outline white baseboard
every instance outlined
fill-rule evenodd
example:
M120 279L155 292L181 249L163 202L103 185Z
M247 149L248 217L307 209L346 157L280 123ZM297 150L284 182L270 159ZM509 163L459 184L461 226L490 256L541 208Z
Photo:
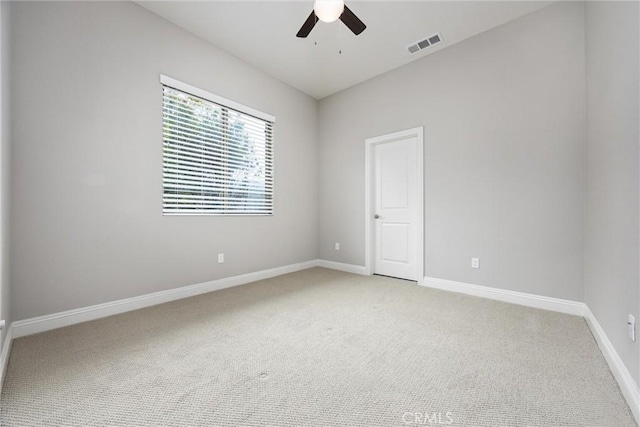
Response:
M626 367L593 314L585 303L548 297L482 286L435 278L425 277L423 285L428 287L491 299L511 303L584 317L595 338L602 353L621 389L623 394L632 411L637 423L640 424L640 390Z
M425 277L422 285L428 287L470 295L541 309L564 313L573 315L584 316L586 307L585 303L537 295L476 285L436 278Z
M202 294L273 277L318 266L326 268L359 274L365 274L364 267L322 260L313 260L304 262L246 274L211 281L167 290L100 304L32 318L16 321L11 324L13 332L13 338L17 338L79 323L97 319L130 311Z
M7 368L12 344L13 336L13 330L12 325L9 325L5 338L4 342L2 344L2 350L0 354L0 391L2 389Z
M623 394L629 405L638 424L640 424L640 391L636 383L620 357L597 320L587 306L584 316L602 353L619 385Z
M61 312L13 322L11 326L13 331L13 337L17 338L75 324L160 304L244 284L314 267L318 265L317 259L300 263L211 281L153 293L91 306Z
M366 275L366 269L364 266L360 266L356 265L337 262L324 260L318 260L318 266L321 267L336 270L362 275Z

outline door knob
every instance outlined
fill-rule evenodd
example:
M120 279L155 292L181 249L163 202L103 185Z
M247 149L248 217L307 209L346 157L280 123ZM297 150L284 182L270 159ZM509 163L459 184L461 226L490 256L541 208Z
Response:
M378 219L382 218L380 215L376 214L374 216L375 219Z

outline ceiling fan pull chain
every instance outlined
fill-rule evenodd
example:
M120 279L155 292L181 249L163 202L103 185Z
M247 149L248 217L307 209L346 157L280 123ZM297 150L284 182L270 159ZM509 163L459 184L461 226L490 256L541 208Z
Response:
M342 42L342 26L340 25L338 25L338 39L339 51L339 55L343 54L342 53L342 46L341 48Z

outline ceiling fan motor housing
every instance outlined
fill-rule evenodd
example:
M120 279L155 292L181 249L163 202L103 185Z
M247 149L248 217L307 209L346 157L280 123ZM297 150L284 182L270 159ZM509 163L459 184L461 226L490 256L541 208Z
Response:
M326 22L332 22L339 19L357 36L366 29L366 25L345 5L343 0L315 0L314 9L305 21L296 36L300 38L306 38L319 20Z

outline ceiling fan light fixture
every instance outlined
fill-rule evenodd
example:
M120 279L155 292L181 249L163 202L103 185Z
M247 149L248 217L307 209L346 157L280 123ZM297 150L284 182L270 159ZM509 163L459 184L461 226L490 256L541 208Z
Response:
M314 11L318 19L324 22L329 23L336 21L342 14L344 10L344 0L315 0L314 5Z

